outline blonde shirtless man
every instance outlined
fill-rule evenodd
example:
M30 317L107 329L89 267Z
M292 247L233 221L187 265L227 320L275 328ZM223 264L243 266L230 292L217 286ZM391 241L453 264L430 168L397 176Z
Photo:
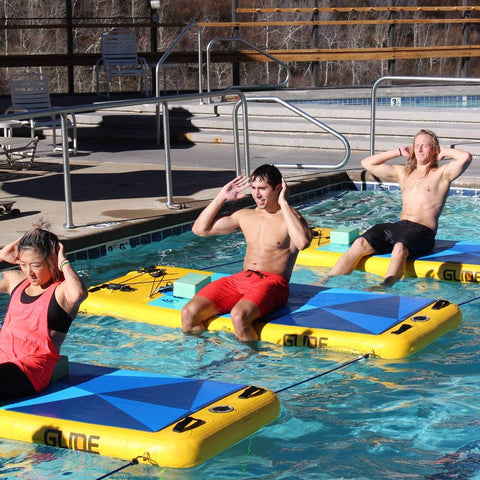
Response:
M373 226L354 242L350 248L337 262L322 282L333 276L350 274L362 258L375 253L382 254L391 253L391 260L382 285L390 286L403 276L408 256L416 257L426 254L433 249L438 225L438 220L446 201L451 183L464 172L471 162L471 155L467 151L441 147L437 137L432 131L421 129L414 138L413 145L372 155L362 160L362 166L372 174L384 180L399 182L402 194L402 208L399 221L395 223L386 223ZM408 159L404 165L387 164L386 162L400 156ZM440 165L440 161L451 157L450 163Z
M256 169L250 177L239 176L225 185L216 197L201 213L193 225L192 231L198 236L223 235L241 229L246 241L246 252L242 271L215 281L205 287L185 305L182 311L182 328L185 333L198 334L206 330L209 320L216 316L230 312L231 319L238 339L244 341L258 340L258 336L251 324L257 319L282 307L287 302L289 294L289 280L298 252L309 246L311 239L311 232L306 222L300 214L289 205L287 198L287 185L278 169L272 165L262 165ZM219 215L219 211L227 201L235 201L246 196L245 190L250 187L257 208L244 208L227 215Z

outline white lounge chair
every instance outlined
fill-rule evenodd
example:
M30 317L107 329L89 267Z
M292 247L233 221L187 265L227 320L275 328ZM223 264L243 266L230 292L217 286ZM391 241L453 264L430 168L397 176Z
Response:
M53 108L52 107L50 95L48 78L41 74L33 73L12 75L10 79L10 89L12 105L5 110L5 113L36 112ZM21 124L30 127L31 133L31 141L35 139L37 130L51 129L53 133L53 147L55 151L62 148L57 146L56 135L56 130L61 128L61 119L52 115L46 115L46 118L31 118ZM75 115L73 114L68 117L68 127L72 132L71 136L73 145L72 151L75 155L77 151L77 129Z
M137 55L137 50L136 35L132 30L116 29L102 33L101 42L102 56L97 61L95 66L96 76L97 95L100 95L99 78L100 70L102 66L105 75L106 89L106 97L110 98L110 79L113 77L140 77L142 90L145 89L145 96L149 96L149 68L146 59Z

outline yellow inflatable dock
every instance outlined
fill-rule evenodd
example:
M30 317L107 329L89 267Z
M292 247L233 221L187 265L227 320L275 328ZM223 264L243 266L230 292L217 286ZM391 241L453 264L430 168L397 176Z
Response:
M418 298L343 289L331 288L291 283L289 302L285 307L256 323L255 327L261 340L287 346L300 346L316 348L326 348L361 354L370 354L389 359L402 358L419 350L443 334L458 327L463 317L459 307L444 300ZM128 273L124 276L90 289L89 296L81 305L80 311L86 314L105 315L177 328L181 328L181 310L188 300L204 284L214 280L224 274L164 266L156 266ZM208 330L234 332L229 315L215 317L208 325Z
M435 247L431 253L415 259L408 259L405 276L424 278L431 278L468 283L480 283L480 243L476 242L441 240L436 240ZM331 268L349 247L347 243L337 243L331 242L331 236L337 231L327 228L313 228L314 236L310 247L300 252L297 258L297 264L311 266ZM390 260L390 254L374 255L362 260L357 268L367 272L385 276Z
M161 375L148 372L125 370L70 362L68 375L53 383L42 393L23 399L0 404L0 435L5 438L86 452L173 468L185 468L194 466L216 455L276 419L280 410L279 398L269 390L252 386Z

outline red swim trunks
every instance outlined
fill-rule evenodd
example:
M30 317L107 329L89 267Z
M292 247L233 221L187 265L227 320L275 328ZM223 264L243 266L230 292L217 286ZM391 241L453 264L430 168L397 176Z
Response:
M245 270L229 276L223 277L207 285L198 292L198 295L202 296L210 300L215 306L220 314L228 313L239 300L244 299L248 300L256 304L260 310L262 317L280 308L286 304L289 296L289 284L287 279L280 275L271 273L251 270Z

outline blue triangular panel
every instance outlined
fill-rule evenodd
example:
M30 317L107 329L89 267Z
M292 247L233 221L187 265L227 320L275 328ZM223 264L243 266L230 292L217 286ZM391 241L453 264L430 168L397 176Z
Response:
M204 380L181 379L184 382L177 382L149 387L129 389L130 390L111 391L110 394L117 397L135 401L142 401L153 404L179 408L189 410L194 402Z
M369 331L361 328L355 323L353 323L347 319L343 314L339 315L325 309L317 308L306 311L296 312L272 321L271 323L283 325L301 326L302 327L316 329L337 330L341 331L363 333L370 333Z
M102 376L80 385L83 389L93 393L106 393L121 390L136 389L144 387L163 385L167 385L186 382L188 379L149 374L151 375L143 375L141 371L139 376L129 374L127 370L125 372L109 375Z
M147 403L142 401L136 401L105 395L100 398L102 398L122 412L136 420L142 427L136 429L148 430L153 432L158 431L175 422L180 420L190 413L185 409ZM115 419L114 425L117 426L118 420Z
M332 289L325 290L319 293L307 302L311 305L319 307L326 307L338 305L342 305L347 303L371 301L379 299L383 299L387 296L385 294L381 294L343 289L332 288Z
M446 263L450 263L467 264L476 265L480 264L480 255L460 252L459 253L453 252L447 254L444 252L443 254L433 255L430 257L422 257L417 260L433 260L436 262Z
M447 240L436 240L435 247L431 253L416 258L416 260L429 260L438 262L457 263L470 264L475 265L480 264L480 242L470 242L464 241L458 242ZM320 251L333 252L338 252L343 253L349 248L346 246L335 244L329 244L316 249ZM384 258L390 258L391 254L374 255L377 257Z
M396 320L398 318L398 314L400 301L400 297L392 296L386 296L378 298L366 299L358 301L331 304L327 307L338 309L337 310L345 312L349 312L360 315L369 315L373 318L378 316L391 318Z
M340 303L336 305L331 305L331 308L335 308L340 311L350 312L363 315L370 315L373 317L380 317L389 318L401 321L414 314L434 302L434 300L421 298L396 296L385 295L374 299L348 303Z
M446 240L437 240L434 249L430 253L414 258L418 261L429 261L450 263L469 264L476 265L480 264L480 243L476 242L468 242L466 241L458 242ZM379 257L391 258L391 254L385 254L383 255L375 255Z
M220 399L246 387L245 385L237 384L227 384L215 382L208 381L204 381L194 401L191 406L191 409L195 411L208 405L215 401Z
M416 259L423 260L431 259L435 260L440 257L445 257L447 258L451 256L462 255L460 254L466 253L456 249L450 249L448 250L436 252L433 252L429 254L421 256Z
M451 252L475 253L480 254L480 243L476 242L460 241L461 242L447 241L443 241L441 240L436 242L435 247L432 252L422 257L422 258L427 257L438 254L447 254Z
M290 286L290 296L296 299L296 298L301 299L306 301L310 298L323 291L331 290L331 288L319 286L305 284L291 283Z
M400 301L398 313L398 318L400 322L418 312L420 310L435 302L435 300L426 298L406 297L399 297Z
M246 387L245 385L167 376L142 372L117 370L112 374L112 370L88 365L90 373L96 372L101 374L96 378L92 379L95 375L91 374L87 377L79 376L90 379L84 384L70 388L67 383L76 383L77 372L86 370L83 364L70 363L70 375L66 377L63 384L64 392L43 393L24 401L11 404L5 404L3 408L20 412L81 422L147 431L157 431L222 398ZM96 390L100 393L89 393L88 389ZM101 375L104 370L107 375ZM62 382L56 382L58 387Z
M356 326L358 330L353 327L348 331L352 332L365 333L377 335L397 324L398 322L397 318L389 317L384 317L377 315L364 314L355 312L339 311L332 309L332 313L341 315L344 319L350 322L352 326Z
M61 418L67 420L111 426L141 430L146 430L145 425L129 415L120 410L95 394L82 398L81 402L66 400L55 402L51 402L27 407L11 409L18 412L31 414L53 418Z
M462 241L456 243L456 248L461 250L465 252L475 253L479 253L480 255L480 243L478 242Z
M50 394L47 394L48 390L44 391L42 397L35 396L26 400L6 405L4 409L11 409L32 406L49 402L53 402L72 399L72 400L90 395L91 393L81 388L74 387L70 387Z
M290 293L287 305L284 307L268 315L261 320L264 321L269 321L289 314L295 311L312 308L316 307L307 304L307 302L320 292L325 290L329 290L328 288L316 286L291 283L290 286Z
M310 300L307 305L287 314L271 320L270 323L299 326L309 328L317 328L371 334L379 334L399 323L433 302L431 299L397 296L367 292L359 292L343 289L329 289L323 291ZM319 306L312 309L313 305Z
M309 304L305 304L292 312L290 313L300 312L315 309L319 308L317 307Z

